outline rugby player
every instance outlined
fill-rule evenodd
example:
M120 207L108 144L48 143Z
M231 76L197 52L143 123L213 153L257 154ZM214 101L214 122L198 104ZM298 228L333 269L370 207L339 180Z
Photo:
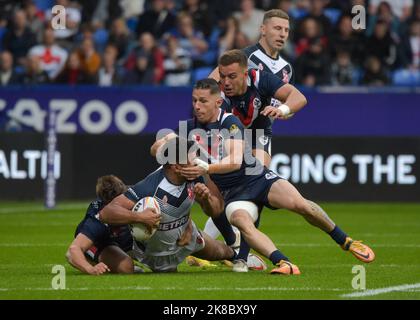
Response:
M218 83L213 79L205 79L197 82L193 90L193 106L195 118L187 121L186 125L189 136L198 128L204 130L204 136L191 135L199 143L207 143L211 150L210 164L199 162L194 166L181 168L179 172L189 180L193 180L202 175L209 174L211 178L224 196L226 216L230 223L238 228L249 246L271 260L277 266L270 272L284 274L299 274L299 268L294 265L278 250L270 239L256 228L254 224L258 221L259 215L258 206L265 206L274 209L283 208L302 215L308 222L329 234L333 240L345 250L349 250L355 257L364 262L372 262L375 257L374 253L370 248L359 241L355 241L340 229L317 204L304 198L293 185L265 167L261 170L250 170L252 166L249 156L251 152L247 143L244 139L244 129L239 119L221 109L223 101ZM246 258L241 249L234 267L234 271L247 272ZM218 138L208 141L215 133ZM164 138L157 141L155 145L161 144ZM246 67L242 76L246 77ZM219 145L214 145L214 141L219 141ZM253 164L258 168L258 160Z
M161 211L161 218L158 229L150 239L142 242L136 242L142 252L139 261L155 272L172 272L177 270L177 266L189 255L208 260L215 261L236 258L236 254L232 248L219 241L213 239L202 233L190 219L190 210L195 200L199 203L204 212L211 216L218 214L223 211L224 201L217 188L210 179L205 182L203 178L188 180L179 173L182 169L192 166L191 161L195 154L191 153L187 157L187 153L176 152L176 159L171 158L170 150L179 150L183 139L177 138L165 141L157 155L159 159L167 159L163 166L129 189L125 193L118 196L100 211L100 219L109 224L128 223L138 214L131 211L134 205L141 199L147 196L152 196L158 201ZM180 245L178 240L186 234L190 235L188 239L184 240L185 245ZM190 141L189 148L194 143ZM168 157L164 154L168 150Z
M279 9L273 9L265 12L262 24L260 27L260 38L257 44L241 49L247 57L248 67L275 74L280 79L285 83L293 83L293 69L290 63L281 56L280 52L284 47L289 36L290 26L290 19L287 13ZM267 122L260 118L260 119L251 125L255 128L264 130L264 135L260 136L259 141L263 148L260 149L254 148L254 153L260 161L263 161L264 165L268 167L271 161L271 125ZM220 233L210 218L208 219L205 226L204 231L212 237L217 238ZM219 67L216 67L214 71L208 76L220 81ZM281 102L273 98L263 102L273 106L280 106ZM250 127L245 123L250 121L245 118L242 122L245 127ZM232 108L228 106L228 111L232 113ZM293 114L283 118L284 119L290 118ZM254 139L257 139L254 133Z
M129 255L133 247L133 242L131 233L128 225L108 225L99 220L99 211L113 199L127 190L126 186L118 177L111 175L99 177L96 186L97 199L90 204L83 220L78 226L75 233L75 238L67 250L66 257L70 264L82 272L93 275L100 275L107 272L118 273L134 273L134 263ZM150 209L146 209L141 215L134 215L131 222L143 223L152 228L161 217Z

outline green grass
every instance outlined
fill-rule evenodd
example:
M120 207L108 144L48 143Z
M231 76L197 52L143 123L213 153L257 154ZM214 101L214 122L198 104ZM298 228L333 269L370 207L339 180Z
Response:
M71 240L76 226L83 217L87 202L61 203L55 211L45 211L40 203L0 202L0 299L257 299L344 299L341 295L355 292L351 285L353 277L352 270L353 266L362 264L350 254L343 251L325 234L309 225L301 218L289 212L264 210L260 229L268 234L282 251L300 267L302 275L297 277L271 276L268 271L237 274L222 266L206 270L181 264L178 273L168 274L105 275L97 277L85 275L74 269L65 261L64 254ZM322 206L341 228L354 238L363 240L374 249L377 258L371 265L366 265L366 290L420 283L420 204L337 204L327 203ZM366 299L420 299L420 288L380 294L361 298ZM66 271L66 290L52 290L51 283L53 278L52 265L63 264ZM206 218L196 205L193 211L193 220L203 228Z

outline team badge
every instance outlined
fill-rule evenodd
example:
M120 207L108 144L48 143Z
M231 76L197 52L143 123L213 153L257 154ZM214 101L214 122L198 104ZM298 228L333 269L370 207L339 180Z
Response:
M274 179L275 178L279 176L275 173L271 171L270 172L265 174L265 178L268 180Z
M265 135L261 135L263 136L260 136L258 140L259 140L259 141L263 146L267 145L269 141L269 137Z
M232 124L230 128L229 129L229 133L231 134L235 134L237 133L239 129L237 125L236 124Z
M254 108L259 109L261 106L261 100L257 98L256 97L253 101Z
M261 62L260 64L259 62L258 69L262 71L264 68Z

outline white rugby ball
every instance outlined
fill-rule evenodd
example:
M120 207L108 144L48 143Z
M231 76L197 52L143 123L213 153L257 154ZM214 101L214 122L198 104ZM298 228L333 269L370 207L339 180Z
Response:
M151 231L147 228L145 224L141 223L131 224L131 231L134 238L139 241L142 241L150 239L156 231L158 227L154 227ZM160 214L160 207L158 202L152 197L145 197L138 201L133 207L132 211L141 213L143 211L147 208L153 208L157 211L155 212Z

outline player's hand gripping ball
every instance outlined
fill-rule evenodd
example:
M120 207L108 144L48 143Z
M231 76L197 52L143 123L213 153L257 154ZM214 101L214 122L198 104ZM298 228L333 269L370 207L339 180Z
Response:
M142 223L131 224L131 231L134 238L139 241L144 241L149 239L153 236L156 231L158 226L151 229ZM137 212L140 214L147 208L154 208L159 215L161 212L159 204L153 197L145 197L138 201L133 207L132 211Z

